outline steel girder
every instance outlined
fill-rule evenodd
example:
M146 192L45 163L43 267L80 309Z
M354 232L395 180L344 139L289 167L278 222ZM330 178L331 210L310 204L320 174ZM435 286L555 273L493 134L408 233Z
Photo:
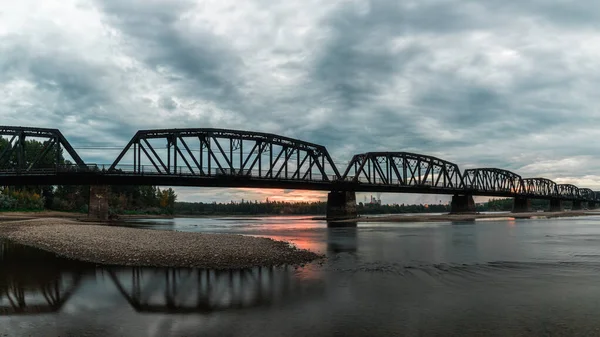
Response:
M350 162L342 178L342 180L372 184L401 186L412 187L430 187L446 189L458 189L462 184L462 179L459 168L456 164L435 157L407 152L369 152L367 153L355 155Z
M580 199L579 189L577 186L570 184L559 184L558 186L557 184L558 194L559 196L570 199Z
M0 148L0 168L4 169L13 170L20 173L25 173L40 166L40 161L46 158L53 148L55 151L52 168L56 169L62 165L61 160L61 147L68 153L75 162L75 166L86 167L86 165L66 139L58 129L6 126L0 126L0 137L8 137L8 143L4 148ZM25 150L27 138L45 139L43 148L32 157L27 158Z
M595 192L588 188L579 188L579 194L580 198L586 201L595 201L596 199L596 197Z
M549 197L557 197L558 193L557 184L553 181L549 179L543 178L524 178L523 181L523 189L522 193L528 195L532 196Z
M521 194L523 190L522 179L518 174L506 170L494 168L479 168L475 169L468 169L463 172L463 187L467 190L474 191L480 193L494 193L503 192L515 194Z
M203 177L212 176L229 176L284 180L317 181L339 181L340 175L327 150L324 146L273 134L233 130L202 128L195 129L170 129L138 131L111 166L108 172L131 172L139 174L180 175ZM133 155L133 166L124 168L120 163L130 150ZM165 140L164 149L151 144L151 140ZM144 165L145 160L148 165Z

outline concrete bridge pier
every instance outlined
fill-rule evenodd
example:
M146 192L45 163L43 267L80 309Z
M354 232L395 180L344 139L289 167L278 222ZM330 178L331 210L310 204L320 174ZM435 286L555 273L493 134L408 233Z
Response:
M109 207L108 202L110 187L106 185L90 185L90 192L88 210L88 218L102 220L108 220L109 216Z
M531 199L523 197L515 197L513 201L513 208L512 212L515 213L521 213L530 212L531 210Z
M343 220L350 219L354 219L358 217L356 205L356 197L355 192L345 191L333 191L328 193L327 206L326 213L327 221ZM350 226L354 226L357 224L349 222L348 225Z
M572 204L572 208L570 209L575 210L582 210L583 208L583 202L581 201L573 201Z
M460 195L456 194L452 196L451 207L451 213L476 213L475 203L472 195L466 194L468 195Z
M563 210L562 201L563 200L557 199L551 199L550 202L550 207L549 211L552 212L560 212Z

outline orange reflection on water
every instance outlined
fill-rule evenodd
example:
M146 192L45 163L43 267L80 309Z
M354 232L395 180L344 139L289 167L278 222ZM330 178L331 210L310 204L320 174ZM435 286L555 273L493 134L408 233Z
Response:
M299 249L303 249L318 253L326 253L326 243L322 242L318 242L310 238L295 237L289 236L273 236L264 236L275 240L289 242Z

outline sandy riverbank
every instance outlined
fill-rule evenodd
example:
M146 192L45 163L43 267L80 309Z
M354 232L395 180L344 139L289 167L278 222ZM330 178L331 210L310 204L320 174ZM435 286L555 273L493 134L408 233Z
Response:
M68 258L101 264L137 266L176 267L193 267L219 269L235 269L259 266L295 265L303 264L322 257L316 253L291 247L288 243L264 238L237 235L189 233L116 227L94 224L85 224L70 219L43 218L32 220L8 221L0 223L0 238L46 250Z

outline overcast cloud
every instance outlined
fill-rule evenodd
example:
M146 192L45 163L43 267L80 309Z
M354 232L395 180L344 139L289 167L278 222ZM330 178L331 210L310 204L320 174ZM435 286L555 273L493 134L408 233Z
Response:
M369 151L409 151L438 156L466 168L491 166L509 169L525 177L541 176L582 187L600 189L600 150L597 146L600 119L598 93L600 82L600 2L593 1L491 0L316 1L226 0L205 1L141 0L107 0L16 1L0 0L0 124L59 128L76 148L93 145L124 146L137 129L173 127L217 127L277 133L325 145L337 163L345 164L354 153ZM262 191L194 189L178 189L181 200L231 200L263 198ZM111 163L119 151L80 149L79 154L88 162ZM384 201L434 201L437 197L388 195Z

